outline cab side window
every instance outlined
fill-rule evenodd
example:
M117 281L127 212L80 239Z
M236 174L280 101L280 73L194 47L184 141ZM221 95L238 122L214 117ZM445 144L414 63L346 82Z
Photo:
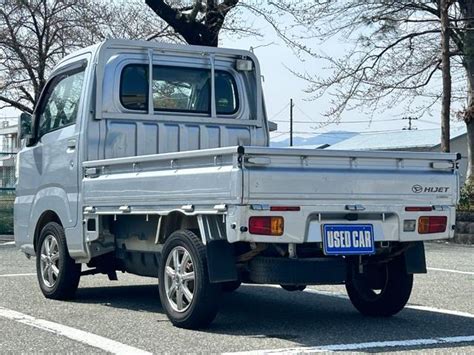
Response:
M231 74L223 71L216 71L215 79L216 107L217 114L231 114L235 113L238 109L238 98L236 84Z
M147 110L148 106L148 67L140 64L132 64L124 67L121 78L120 91L120 99L123 106L128 109L133 110Z
M48 90L44 99L39 113L38 128L38 133L40 137L49 132L63 127L75 123L78 112L84 77L84 70L60 75L53 79L49 86Z

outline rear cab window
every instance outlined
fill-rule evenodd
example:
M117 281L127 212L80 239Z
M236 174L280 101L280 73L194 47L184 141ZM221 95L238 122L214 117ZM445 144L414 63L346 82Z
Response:
M154 110L160 112L177 112L203 114L211 114L211 70L200 68L161 66L155 65L153 69L152 93ZM125 109L145 111L148 106L148 65L140 64L128 64L122 71L120 82L120 101ZM238 93L235 80L230 72L215 70L215 90L216 114L221 115L230 115L236 113L239 107Z

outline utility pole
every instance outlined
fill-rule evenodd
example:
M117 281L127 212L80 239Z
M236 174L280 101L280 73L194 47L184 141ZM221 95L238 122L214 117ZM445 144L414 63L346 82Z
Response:
M449 15L449 9L453 2L450 0L439 0L441 31L441 60L443 89L442 96L441 119L441 151L446 152L450 152L450 111L452 89L450 59L450 45L449 38L450 40Z
M412 125L412 120L418 120L418 118L416 117L405 117L402 119L407 120L405 119L409 120L408 128L406 127L403 128L403 130L416 130L417 128L413 126Z
M293 146L293 108L294 104L293 103L293 99L290 99L290 146Z

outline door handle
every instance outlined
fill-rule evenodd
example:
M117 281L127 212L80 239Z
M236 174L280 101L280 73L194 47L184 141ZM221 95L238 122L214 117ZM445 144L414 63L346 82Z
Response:
M75 151L76 147L76 139L69 139L67 142L67 150L66 148L67 153L71 153Z
M70 149L75 149L76 147L76 139L69 139L67 142L67 148Z

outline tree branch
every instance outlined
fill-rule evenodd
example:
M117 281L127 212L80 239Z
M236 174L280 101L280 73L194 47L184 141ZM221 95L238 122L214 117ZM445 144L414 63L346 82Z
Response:
M6 103L12 107L19 109L19 110L24 112L31 113L33 112L33 109L14 100L8 98L4 96L0 95L0 101L2 101Z

